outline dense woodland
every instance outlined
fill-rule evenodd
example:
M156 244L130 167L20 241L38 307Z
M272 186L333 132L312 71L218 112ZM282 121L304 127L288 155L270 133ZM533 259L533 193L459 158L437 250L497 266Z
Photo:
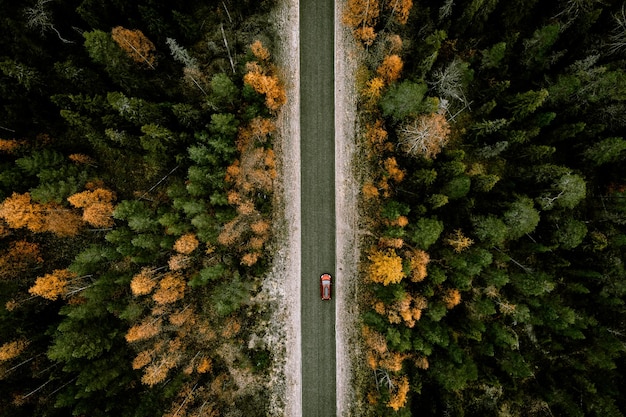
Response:
M271 239L272 191L276 170L272 147L273 115L286 99L270 56L272 33L267 21L273 2L237 0L169 3L158 1L43 0L16 2L2 0L0 51L0 387L0 416L266 416L268 403L264 395L271 355L262 339L269 306L255 299L263 273L267 270Z
M254 299L271 253L272 184L276 173L272 148L273 116L286 99L270 55L273 35L267 20L273 1L211 1L174 6L155 1L41 0L15 3L2 0L0 51L0 387L0 416L122 416L267 415L264 390L271 355L262 337L269 306ZM454 1L348 0L343 18L366 53L359 71L359 118L365 155L362 211L363 225L373 233L364 246L362 340L364 352L355 415L496 416L621 416L625 414L626 284L623 260L626 246L626 70L626 8L616 0L460 0Z
M343 18L366 53L358 74L361 137L368 163L363 165L363 225L374 233L364 245L362 304L363 371L358 380L360 393L357 415L484 416L625 416L626 276L624 266L626 235L626 7L622 1L568 0L465 0L419 1L349 0Z

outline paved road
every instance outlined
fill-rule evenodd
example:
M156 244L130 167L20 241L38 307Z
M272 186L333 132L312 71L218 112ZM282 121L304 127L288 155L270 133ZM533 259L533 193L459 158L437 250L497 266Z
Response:
M336 258L335 227L334 156L334 0L300 0L300 50L301 144L302 263L301 292L302 382L302 413L304 417L314 416L335 417L336 411L335 301L320 301L319 276L328 271L336 279L335 268Z

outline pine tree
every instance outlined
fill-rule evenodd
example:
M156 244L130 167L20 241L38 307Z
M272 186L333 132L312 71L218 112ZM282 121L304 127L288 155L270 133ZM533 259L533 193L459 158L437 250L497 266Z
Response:
M511 239L517 239L524 235L533 231L539 223L540 218L539 214L535 208L532 200L527 197L520 197L517 201L511 203L509 209L504 214L504 222L508 228L508 237Z

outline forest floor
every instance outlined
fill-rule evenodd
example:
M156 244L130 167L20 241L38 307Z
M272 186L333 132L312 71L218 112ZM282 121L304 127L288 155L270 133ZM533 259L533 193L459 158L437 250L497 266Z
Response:
M279 39L275 46L276 60L281 70L287 92L288 102L281 110L277 120L278 134L275 147L278 156L279 176L276 186L276 211L275 215L276 245L272 271L264 281L262 294L275 305L264 344L273 352L273 367L268 385L269 416L300 416L302 411L300 312L301 242L300 209L300 166L299 19L298 0L283 0L275 12L273 24ZM341 23L341 19L335 19L335 156L337 277L339 284L335 286L336 319L337 415L348 416L354 400L353 381L353 365L356 343L358 313L356 303L357 266L360 252L358 245L358 212L357 205L359 189L354 163L357 147L355 140L356 122L356 87L354 83L358 53L351 34ZM342 2L336 2L336 16L341 16Z

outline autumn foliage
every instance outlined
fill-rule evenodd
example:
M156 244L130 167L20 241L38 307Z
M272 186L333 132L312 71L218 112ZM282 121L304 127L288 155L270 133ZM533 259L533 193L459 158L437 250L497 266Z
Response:
M378 21L381 10L379 0L347 0L342 19L343 23L354 31L354 36L366 45L371 45L376 38L375 27Z
M458 289L449 289L444 292L443 296L443 300L446 306L446 308L451 309L460 304L461 300L461 295Z
M161 280L157 289L153 295L153 300L158 304L169 304L174 302L183 298L186 286L186 282L180 273L172 272L165 275Z
M18 240L10 243L9 248L0 255L0 279L4 279L17 278L24 273L26 269L35 267L45 261L42 257L40 249L38 244L25 241L26 240Z
M459 228L453 232L455 233L450 234L446 240L445 239L446 243L453 247L454 251L458 254L468 248L474 243L473 240L468 237L467 238Z
M287 99L285 90L274 68L265 62L269 59L269 53L262 45L260 41L255 41L251 47L253 53L261 62L256 61L248 62L246 66L247 73L244 76L244 82L249 85L257 92L264 95L266 99L265 104L271 110L277 110L285 103Z
M179 253L187 255L191 253L198 247L199 243L198 239L196 237L194 233L188 233L178 238L174 245L174 250Z
M384 122L380 119L378 119L372 123L368 123L366 126L366 139L369 146L372 150L372 153L379 155L386 151L390 151L393 149L393 145L388 141L388 133L384 125Z
M259 117L254 119L247 125L240 129L237 140L237 148L240 153L239 157L226 169L226 180L230 187L228 194L228 203L236 208L237 216L224 225L218 237L218 243L224 246L232 247L236 245L238 250L242 254L240 260L243 265L250 266L254 265L260 257L263 248L270 235L270 224L263 217L256 207L255 202L259 195L267 195L272 193L274 186L274 181L277 175L274 151L265 146L271 134L275 133L276 127L271 120Z
M115 193L109 190L101 188L84 191L70 196L68 200L72 206L83 209L83 220L92 226L104 228L114 226L112 215L114 208Z
M76 274L66 269L59 270L56 270L37 279L34 286L29 289L30 293L41 297L53 301L67 294L69 287L71 281L77 278Z
M391 9L394 17L397 22L403 25L408 21L409 15L412 8L413 4L412 0L396 0L394 1L390 1L386 3L386 6Z
M10 342L4 343L0 348L0 363L11 360L19 356L22 351L27 347L28 343L25 339L19 339Z
M379 77L375 77L367 81L363 94L367 100L373 103L380 99L382 93L385 86L385 82L383 78Z
M19 194L14 192L13 195L0 204L0 216L11 228L18 229L24 227L35 233L50 232L62 237L75 236L79 231L83 223L80 217L72 211L54 203L41 204L32 201L29 193Z
M394 54L385 57L380 65L377 69L377 74L388 84L392 82L397 80L400 76L403 67L403 63L401 59L398 55Z
M253 54L258 60L263 61L268 61L270 57L270 52L265 48L260 40L256 40L256 41L252 43L250 47Z
M24 143L21 141L14 139L0 139L0 152L11 154L21 147Z
M131 281L130 286L133 295L137 296L149 294L153 290L157 283L155 273L156 275L156 270L152 268L142 268L140 272L134 275Z
M405 375L400 378L395 388L387 405L389 407L396 411L403 407L407 401L407 395L409 391L409 384L408 377Z
M435 158L442 150L449 141L450 129L448 122L443 114L435 113L422 115L401 126L398 130L399 142L403 150L411 155L417 156L421 156L427 159Z
M368 257L370 263L368 269L370 281L377 283L380 283L386 286L393 283L399 283L404 277L402 262L402 258L396 254L395 250L391 249L384 251L374 250Z
M152 319L150 316L141 323L131 327L127 333L125 337L128 343L132 343L143 340L151 338L157 335L161 330L161 320L157 319Z
M145 63L152 69L154 69L156 62L155 46L139 29L132 30L117 26L111 32L113 40L121 47L132 60L138 63Z
M424 280L427 276L427 266L430 260L430 256L424 250L416 249L410 252L409 251L407 258L408 258L411 272L411 281L416 282L420 282Z

